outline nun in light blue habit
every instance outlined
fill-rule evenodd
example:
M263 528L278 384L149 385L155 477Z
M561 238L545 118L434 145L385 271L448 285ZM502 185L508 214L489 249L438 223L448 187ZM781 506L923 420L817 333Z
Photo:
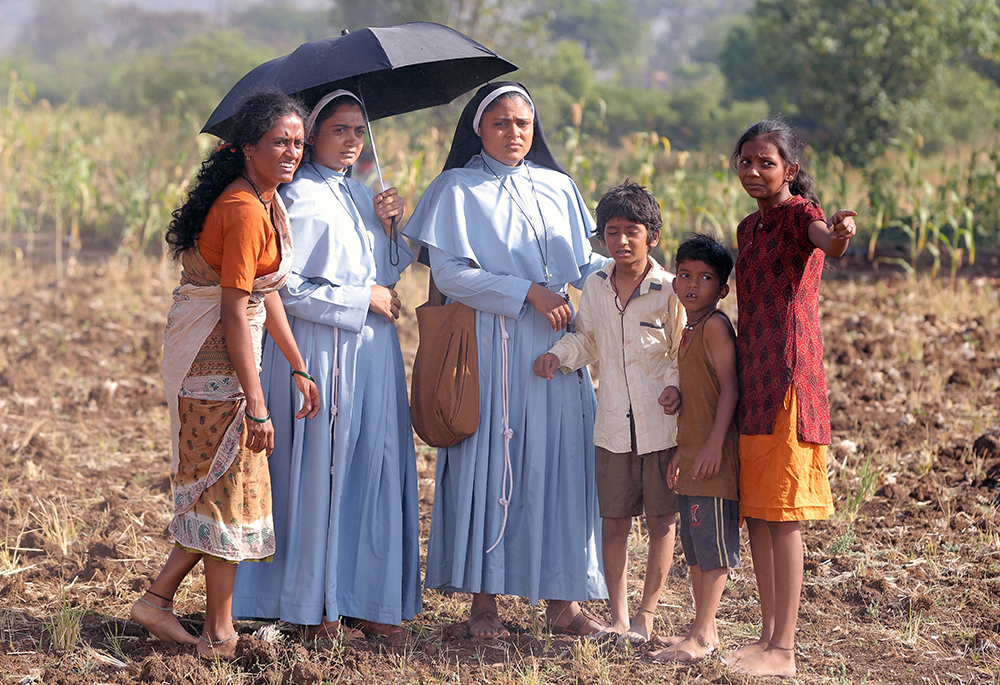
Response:
M426 587L473 594L468 626L472 636L493 637L509 634L497 613L496 594L519 595L535 603L546 598L548 625L582 636L600 631L606 624L584 612L575 602L608 596L600 564L599 518L594 467L593 425L596 400L589 373L560 375L548 382L532 374L533 361L556 341L572 320L566 286L583 287L585 279L608 261L591 251L589 239L596 227L577 188L548 150L530 95L520 83L504 82L483 86L462 113L445 169L425 191L403 233L426 247L434 281L444 296L475 308L479 375L480 422L477 432L452 447L439 450L425 581Z
M402 202L393 188L377 194L345 174L361 152L366 122L358 98L345 91L336 91L319 102L306 124L310 153L291 182L280 191L288 211L295 248L293 272L281 294L292 330L320 393L327 420L294 420L297 399L290 366L269 338L263 350L262 379L276 434L282 435L269 459L277 550L271 564L241 564L236 578L232 609L236 617L276 619L308 626L307 635L332 637L345 630L336 621L343 615L364 633L389 634L421 610L416 469L403 362L395 324L400 304L393 287L414 256L400 240L398 266L390 264L389 218L402 213Z

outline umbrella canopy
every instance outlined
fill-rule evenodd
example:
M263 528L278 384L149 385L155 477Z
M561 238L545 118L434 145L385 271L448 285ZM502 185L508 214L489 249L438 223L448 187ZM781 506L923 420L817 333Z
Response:
M363 99L368 116L372 120L448 103L460 95L494 78L517 69L515 65L454 29L432 22L414 22L397 26L378 28L366 28L334 38L305 43L291 53L258 66L241 79L222 100L201 131L226 139L237 105L244 97L262 88L275 87L290 95L298 95L310 109L326 94L337 87L354 91Z

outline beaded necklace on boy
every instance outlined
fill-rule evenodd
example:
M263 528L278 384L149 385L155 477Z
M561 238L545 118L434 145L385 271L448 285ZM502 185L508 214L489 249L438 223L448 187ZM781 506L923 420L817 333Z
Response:
M694 330L696 326L713 314L718 309L713 309L703 315L693 322L686 322L684 325L684 331L682 334L681 346L686 345L686 338L688 331Z

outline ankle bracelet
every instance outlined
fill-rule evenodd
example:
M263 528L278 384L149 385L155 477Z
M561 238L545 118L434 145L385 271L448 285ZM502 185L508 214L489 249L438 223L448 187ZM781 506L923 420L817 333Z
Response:
M142 597L139 597L137 601L149 607L156 609L160 611L173 613L172 608L168 607L162 607L154 604L146 600Z
M794 651L794 646L792 647L781 647L774 644L768 641L768 645L772 648L779 650L786 651Z
M210 639L203 634L200 637L200 639L208 644L213 647L229 642L235 639L239 636L238 632L234 632L234 634L227 638L219 640L214 641Z
M163 596L156 593L151 590L147 589L145 592L163 600L167 602L172 602L173 600L172 598L168 598Z

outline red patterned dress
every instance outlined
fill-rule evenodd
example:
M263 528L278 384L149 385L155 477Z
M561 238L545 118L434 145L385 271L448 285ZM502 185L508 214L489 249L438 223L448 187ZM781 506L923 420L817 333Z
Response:
M742 516L781 521L825 518L833 510L826 470L826 446L830 441L830 415L817 301L825 255L808 239L808 226L815 221L826 221L822 209L814 202L795 196L771 208L763 218L758 210L743 220L738 228L739 251L736 266L739 314L738 335L740 398L738 412L740 436L770 436L773 440L741 437L740 511Z

